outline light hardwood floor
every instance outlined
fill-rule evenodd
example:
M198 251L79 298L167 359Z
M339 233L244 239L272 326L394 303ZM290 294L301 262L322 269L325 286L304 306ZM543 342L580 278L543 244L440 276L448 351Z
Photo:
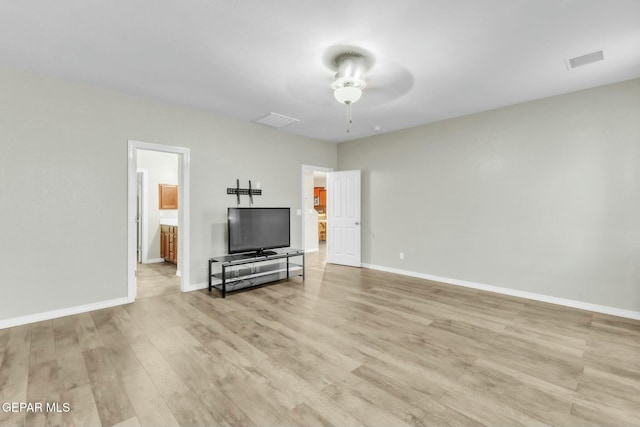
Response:
M166 296L180 292L180 277L176 276L176 265L168 262L144 264L138 264L137 269L137 294L136 299L140 299L151 298L161 296Z
M565 426L640 425L640 322L369 270L327 265L318 254L307 256L307 278L304 283L298 278L220 298L217 292L172 293L141 299L132 304L4 330L0 330L0 402L69 402L70 412L10 413L0 411L0 425L114 425L301 426L542 425Z

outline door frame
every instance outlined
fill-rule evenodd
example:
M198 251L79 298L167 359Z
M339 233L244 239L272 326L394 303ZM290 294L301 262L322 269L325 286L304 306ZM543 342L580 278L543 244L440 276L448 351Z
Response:
M148 170L146 169L137 168L136 173L142 175L142 183L141 188L138 188L138 195L140 198L140 217L138 218L140 231L139 230L140 238L139 244L140 246L140 263L144 264L148 263L148 249L147 245L148 237L148 231L147 227L148 219L148 193L147 189L148 185Z
M333 172L335 169L331 168L319 166L307 165L303 164L301 168L301 214L301 249L305 250L306 245L305 238L306 233L305 214L305 200L307 196L312 197L313 197L313 194L307 195L305 189L305 174L309 172Z
M178 213L178 226L180 230L178 237L178 246L180 250L177 269L180 273L181 281L180 287L182 292L186 292L189 288L190 278L190 225L189 221L190 215L190 148L174 146L128 140L128 196L127 225L128 231L127 250L128 270L127 277L128 287L127 298L129 302L135 301L137 293L136 221L137 211L136 206L137 184L137 149L177 154L179 158L178 189L179 206Z

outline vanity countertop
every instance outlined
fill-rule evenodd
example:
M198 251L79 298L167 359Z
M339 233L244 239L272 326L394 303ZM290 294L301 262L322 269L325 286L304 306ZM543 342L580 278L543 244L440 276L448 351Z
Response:
M178 226L178 219L176 218L161 218L160 221L160 225L177 226Z

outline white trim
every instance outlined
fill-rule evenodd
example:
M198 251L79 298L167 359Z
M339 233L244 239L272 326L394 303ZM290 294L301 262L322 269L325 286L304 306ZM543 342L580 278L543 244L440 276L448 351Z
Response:
M317 248L313 248L304 250L305 253L310 253L317 252L319 251L319 247L315 247Z
M178 240L179 253L177 270L181 273L181 291L185 292L189 289L190 257L190 148L172 146L129 140L128 145L128 238L127 242L128 266L128 292L127 297L131 302L135 300L137 292L136 269L137 265L135 244L136 240L136 232L135 217L136 213L137 159L136 153L138 149L178 154L180 159L178 190L178 196L180 203L180 207L178 211L178 225L180 229Z
M640 312L595 304L574 300L507 288L438 276L370 264L362 263L363 267L376 270L434 281L452 285L476 289L528 299L564 306L595 312L633 319L640 320Z
M140 201L141 207L140 209L141 213L140 225L141 229L141 235L140 244L142 264L148 264L158 261L149 260L148 257L149 248L147 242L149 241L148 236L148 190L147 192L148 184L148 170L143 168L137 168L136 173L142 174L142 196Z
M199 283L187 285L187 286L184 291L185 292L189 292L208 288L208 282L202 282L204 283Z
M8 328L63 317L92 311L127 304L133 302L127 298L119 298L116 299L104 301L78 306L55 310L3 320L0 320L0 329Z
M143 261L143 264L148 264L161 263L165 262L165 259L163 258L153 258L155 259L150 259L146 260L146 262Z

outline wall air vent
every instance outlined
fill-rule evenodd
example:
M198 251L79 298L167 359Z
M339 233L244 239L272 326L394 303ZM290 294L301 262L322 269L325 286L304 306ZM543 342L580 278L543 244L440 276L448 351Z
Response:
M598 51L583 55L568 59L566 61L567 68L570 70L578 67L596 62L603 61L603 50Z
M300 121L297 119L275 113L271 112L271 113L263 117L256 120L255 122L276 128L280 128L291 124Z

